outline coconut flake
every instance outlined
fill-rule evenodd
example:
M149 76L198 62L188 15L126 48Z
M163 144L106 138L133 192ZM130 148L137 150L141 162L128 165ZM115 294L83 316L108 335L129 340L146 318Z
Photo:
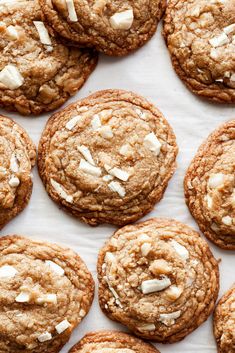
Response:
M159 319L159 321L166 325L166 326L170 326L175 323L175 319L179 318L181 314L181 311L178 311L174 312L167 314L168 313L164 314L160 314Z
M91 119L91 123L92 129L96 131L97 130L102 126L101 121L98 114L95 114L92 120Z
M99 132L103 138L107 139L111 139L113 137L113 133L111 127L107 125L104 126L103 125L100 129L99 127Z
M146 324L139 326L138 325L138 330L141 331L154 331L156 327L155 326L154 324L150 323L151 324Z
M141 246L141 252L143 256L147 256L151 250L151 244L149 243L143 243Z
M86 173L90 174L91 175L99 177L102 173L101 168L97 167L96 167L87 162L83 159L80 160L79 169Z
M65 320L64 320L57 325L56 324L55 328L58 334L60 334L70 327L71 325L66 318Z
M80 116L76 116L74 117L66 123L66 127L68 130L72 130L76 125L80 119Z
M119 168L115 167L109 170L109 172L110 174L123 181L127 181L129 179L130 175L130 174L125 171Z
M83 145L77 147L78 151L82 154L87 161L89 163L93 165L94 167L95 165L95 163L90 152L89 148Z
M59 195L62 198L69 203L72 203L73 201L73 196L67 194L61 185L62 184L60 184L53 179L51 179L51 184L54 189Z
M0 267L0 278L11 278L15 277L15 276L18 272L13 266L7 265L3 265L5 266Z
M24 81L24 79L20 73L15 65L10 64L6 66L5 66L3 70L0 73L0 82L9 89L13 90L18 88L23 85Z
M102 179L106 182L110 182L109 181L113 180L113 176L111 175L105 175L105 177L104 175Z
M52 44L49 34L47 29L42 21L33 21L34 24L38 32L40 40L42 44L51 46Z
M179 256L185 261L189 258L189 253L187 249L176 241L175 240L171 240L170 244L171 244Z
M229 39L227 35L225 34L227 33L222 33L221 35L214 37L213 38L209 40L209 42L212 46L216 48L217 47L223 46L224 45L228 43L229 43Z
M15 153L13 153L10 160L10 168L12 172L17 173L19 169L19 166L18 161L16 157Z
M108 184L108 185L111 190L118 193L120 197L124 197L126 194L125 190L119 182L117 182L113 181Z
M74 2L73 0L66 0L67 7L69 15L69 18L71 22L77 22L78 20L78 19L75 7Z
M233 24L232 24L228 26L227 25L224 29L223 27L223 30L227 35L231 33L235 32L235 23Z
M162 279L156 279L143 281L141 285L141 289L143 294L147 294L156 292L164 290L164 289L169 287L171 284L171 282L169 278L165 276L163 276Z
M18 32L14 26L11 25L7 27L6 32L9 39L13 40L17 40L19 37Z

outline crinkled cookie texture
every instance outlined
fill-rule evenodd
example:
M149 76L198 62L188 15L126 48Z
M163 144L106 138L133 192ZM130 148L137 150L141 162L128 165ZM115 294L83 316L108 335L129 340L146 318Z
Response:
M181 340L205 321L213 310L218 295L219 281L218 263L213 256L207 244L200 235L189 227L175 220L159 219L151 219L144 222L126 226L116 231L101 250L98 259L99 301L102 310L109 318L125 325L139 337L165 343L171 343Z
M231 120L221 126L209 136L207 140L202 144L188 169L185 179L185 192L186 202L192 215L197 222L201 230L209 240L221 248L229 250L235 250L235 170L235 120Z
M35 241L19 236L7 236L0 239L0 353L18 353L23 352L38 353L42 352L57 353L68 340L74 328L78 325L89 310L93 299L94 289L93 279L86 266L79 256L71 250L57 245L44 242Z
M69 353L144 353L159 353L159 351L151 345L135 337L125 333L117 331L99 331L97 332L92 332L85 335L82 340L72 347Z
M0 66L0 106L8 110L15 111L25 115L34 114L39 114L44 111L50 111L60 106L81 87L95 67L97 60L97 56L95 53L73 48L69 48L62 44L51 28L44 22L40 6L37 0L21 0L15 1L7 0L0 3L0 51L1 55Z
M122 225L133 222L152 210L154 206L162 197L167 184L175 169L175 160L177 152L177 147L173 131L159 110L143 98L131 92L115 90L107 90L98 92L67 107L50 118L41 137L38 162L39 172L47 191L52 198L56 202L66 210L90 225L96 225L100 223L110 223L118 225Z
M166 13L164 28L164 34L171 57L173 65L177 73L191 91L205 98L221 103L235 103L235 0L170 0Z
M218 353L235 353L235 286L233 286L221 299L218 304L215 311L214 316L214 332L218 347Z
M56 31L66 38L77 42L80 46L95 47L96 49L109 55L119 56L126 55L132 51L137 49L146 43L156 31L157 25L165 9L166 0L114 0L94 0L90 1L80 0L40 0L41 5L47 19Z
M14 217L25 208L29 201L31 194L33 185L31 171L35 163L36 157L36 149L30 138L21 126L20 126L12 120L6 117L0 115L0 229Z

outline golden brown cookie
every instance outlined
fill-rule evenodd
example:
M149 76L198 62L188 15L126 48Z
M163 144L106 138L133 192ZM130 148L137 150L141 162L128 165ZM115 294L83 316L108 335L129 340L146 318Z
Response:
M235 0L229 0L225 1L221 0L170 0L168 4L166 13L163 33L165 37L167 46L169 50L174 68L181 79L193 93L216 102L223 103L235 103Z
M125 325L139 337L165 343L172 343L181 340L205 321L211 313L215 305L218 294L219 284L219 273L218 264L210 250L208 244L201 238L199 234L189 227L175 220L159 219L155 218L144 222L126 226L116 231L101 250L98 259L99 299L100 307L109 318Z
M135 221L152 210L154 206L162 197L169 180L175 169L175 161L177 153L177 146L173 131L159 110L143 98L131 92L116 90L108 90L98 92L67 107L50 118L45 128L40 141L38 162L39 172L47 191L54 201L70 213L91 225L96 225L100 223L110 223L118 225L123 225Z
M0 52L1 56L0 65L0 106L8 110L15 111L25 115L32 114L39 114L44 111L50 111L59 107L82 86L95 67L97 62L97 54L90 51L81 50L76 48L67 47L61 43L57 36L44 20L38 0L19 0L17 1L6 1L0 2Z
M235 286L233 286L221 299L218 304L215 311L214 316L214 334L217 342L218 348L218 353L235 353Z
M116 331L99 331L97 332L91 332L85 335L82 340L72 347L69 353L144 353L160 353L157 349L151 345L133 336L122 332Z
M64 344L68 341L73 330L81 321L90 309L94 293L94 285L92 277L86 266L79 256L71 250L57 245L32 240L15 235L0 238L0 353L39 353L43 352L52 353L58 353Z
M234 177L235 167L235 120L231 120L221 126L210 135L206 141L202 144L190 165L186 174L184 183L185 189L185 198L190 211L197 222L201 230L209 240L221 248L229 250L235 250L235 181Z
M126 1L98 0L89 1L79 0L40 0L43 11L47 19L54 29L61 35L68 39L76 42L83 47L95 47L97 50L109 55L118 56L126 55L144 45L152 36L155 32L159 21L165 9L166 0L130 0Z
M24 209L28 203L31 195L33 185L32 180L31 171L35 163L36 157L36 148L24 129L11 119L0 115L0 229L14 217Z

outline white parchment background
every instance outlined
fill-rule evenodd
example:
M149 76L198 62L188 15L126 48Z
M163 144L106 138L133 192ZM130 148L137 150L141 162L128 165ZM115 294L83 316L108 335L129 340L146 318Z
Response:
M165 44L161 34L161 25L157 33L147 45L132 55L122 58L112 58L101 56L97 68L83 88L70 102L88 95L98 90L112 88L119 88L134 91L144 96L156 105L163 113L175 131L179 147L178 166L177 170L171 181L163 199L145 219L155 216L175 218L198 229L196 224L190 215L185 205L182 185L185 171L200 144L214 129L224 122L235 117L234 106L212 104L198 98L188 91L173 70ZM62 211L49 199L39 178L37 168L34 168L34 189L29 205L24 212L13 220L1 231L1 235L18 234L53 242L68 246L79 253L88 266L96 282L96 296L90 312L73 334L71 339L61 352L65 352L87 332L93 330L124 328L106 318L99 308L97 300L96 262L99 249L116 228L109 226L100 226L96 228L91 228L66 214ZM206 323L179 343L172 345L156 345L162 353L190 353L199 352L203 353L216 352L215 342L212 333L212 322L210 318ZM235 279L234 271L235 265L234 252L223 251L210 244L215 256L222 259L220 266L221 276L221 288L220 295L231 286ZM22 117L16 114L10 114L2 111L2 113L13 118L25 128L37 145L42 131L49 115L44 115L37 117Z

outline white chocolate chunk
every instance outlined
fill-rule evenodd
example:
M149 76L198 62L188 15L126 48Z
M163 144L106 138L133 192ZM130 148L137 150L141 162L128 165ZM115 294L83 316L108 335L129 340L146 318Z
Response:
M15 298L16 303L17 302L20 303L24 303L29 302L31 297L30 294L30 293L23 291Z
M110 23L112 28L114 29L129 30L131 27L133 23L134 17L133 9L131 9L119 13L115 13L110 19Z
M10 40L17 40L19 37L18 33L15 27L11 25L7 27L6 32L7 35Z
M171 240L170 244L171 244L179 256L185 261L189 258L189 253L187 249L176 241L175 240Z
M143 243L141 246L141 252L143 256L147 256L151 250L151 244L149 243Z
M222 218L223 225L224 224L229 226L230 225L232 225L232 218L230 216L226 216Z
M110 182L109 181L113 180L113 176L109 175L105 175L105 177L104 175L102 179L106 182Z
M113 181L108 184L108 185L111 190L118 193L120 197L124 197L126 194L125 190L119 182L117 182Z
M115 167L109 170L109 172L110 174L123 181L127 181L129 179L130 175L125 171L119 168Z
M211 176L210 176L208 184L210 188L216 188L222 186L224 182L224 174L220 173L216 173L218 174L215 174Z
M38 341L42 343L48 341L52 339L52 337L51 333L47 332L44 332L46 333L42 333L39 337L38 335Z
M179 318L181 314L181 311L177 311L172 313L166 314L160 314L159 321L166 325L167 326L169 326L175 323L175 319Z
M233 24L232 24L228 26L226 26L223 30L227 35L231 33L234 33L235 31L235 23Z
M183 291L182 288L180 288L174 285L173 285L167 289L166 294L167 298L171 300L175 300L179 298L181 295Z
M171 284L171 282L169 278L165 276L161 279L156 279L143 281L141 285L141 289L143 294L147 294L156 292L164 290L164 289L169 287Z
M90 152L89 148L83 145L82 146L78 146L77 148L80 153L82 154L87 161L89 163L93 165L94 167L95 165L95 163Z
M69 203L72 203L73 201L73 196L67 194L61 185L62 184L60 184L53 179L51 179L51 184L54 189L59 195L59 196L65 200Z
M76 125L80 119L80 116L76 116L74 117L66 123L66 127L68 130L72 130Z
M227 35L225 34L227 33L222 33L221 35L214 37L213 38L209 40L209 42L212 46L216 48L217 47L223 46L224 45L228 43L229 43L229 39Z
M18 272L13 266L7 265L3 265L5 266L0 267L0 278L11 278L15 277L15 276Z
M155 275L163 274L167 274L171 272L172 270L172 268L166 260L162 259L156 259L158 260L154 260L149 267L149 270Z
M107 125L100 127L99 131L102 137L106 139L111 139L113 137L113 133L111 127Z
M151 324L147 324L139 326L138 329L140 331L154 331L156 327L154 326L156 325L149 323Z
M57 304L57 295L55 294L47 294L43 296L36 299L36 303L39 304L49 303L53 304Z
M38 32L41 43L45 45L52 45L52 41L51 40L47 29L42 21L33 21L34 24Z
M128 156L131 152L132 150L130 145L128 144L126 144L120 147L122 148L119 149L119 153L124 156Z
M17 178L19 177L13 176L12 176L9 181L9 185L12 187L16 187L19 186L20 182L21 181Z
M73 0L66 0L67 7L69 15L69 18L71 22L77 22L78 20L78 19L75 7L74 2Z
M58 334L60 334L70 327L71 325L66 318L65 320L64 320L57 325L56 324L55 328Z
M12 172L17 173L19 169L19 166L18 161L14 152L11 157L10 164L10 168Z
M144 146L147 148L156 155L159 155L161 147L161 144L154 133L153 132L145 136L144 141Z
M87 162L83 159L80 160L79 169L86 173L90 174L91 175L99 177L102 173L101 168L97 167L96 167Z
M50 267L50 269L58 275L61 276L63 276L65 272L63 268L54 262L50 260L46 260L45 263L46 265Z
M97 130L102 126L101 123L101 121L98 114L95 114L92 120L91 119L91 123L92 129L96 131Z
M0 81L3 85L12 90L16 89L23 85L24 81L24 79L20 73L15 65L10 64L6 66L5 66L3 70L0 73Z
M112 262L116 260L115 255L114 257L113 253L109 252L107 252L105 256L105 262Z

